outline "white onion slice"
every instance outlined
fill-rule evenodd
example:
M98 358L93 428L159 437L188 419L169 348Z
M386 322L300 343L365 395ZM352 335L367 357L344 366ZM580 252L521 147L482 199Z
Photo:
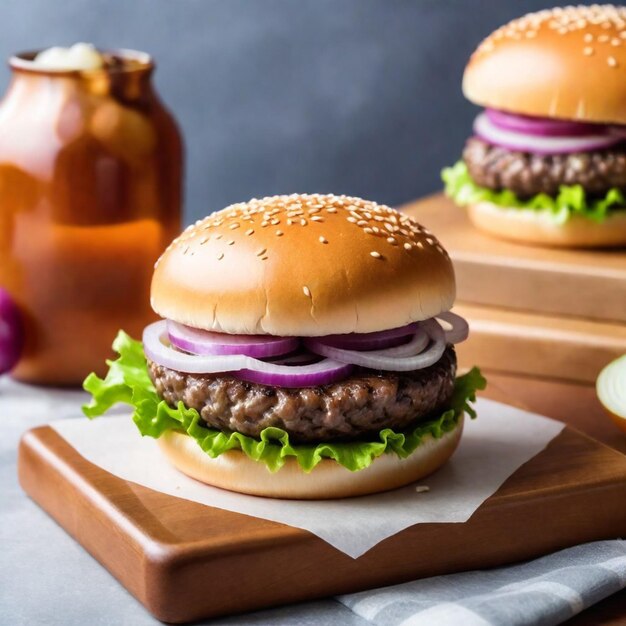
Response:
M329 359L324 359L316 363L302 366L280 365L262 361L245 355L204 356L187 354L176 350L167 344L167 329L165 320L148 325L144 330L143 341L145 354L152 361L162 366L185 373L198 374L206 374L232 372L242 378L264 384L287 387L302 387L323 385L346 377L351 369L351 365Z
M219 356L226 355L243 355L258 358L263 358L284 355L296 350L300 344L298 337L279 337L268 335L244 335L220 333L193 328L167 319L166 325L169 338L172 345L191 354Z
M610 147L622 141L623 137L617 134L607 132L600 134L577 136L537 136L504 129L497 126L491 121L486 113L481 113L475 119L473 127L476 135L488 142L508 149L539 154L558 154L580 152L586 152Z
M305 338L304 342L307 348L313 352L341 362L379 370L400 371L408 371L426 368L439 360L445 351L446 345L445 333L436 320L430 319L420 323L420 327L432 341L430 346L425 350L419 332L415 334L414 339L416 345L411 356L396 356L397 351L389 355L391 351L396 351L403 346L384 350L363 352L348 350L344 350L324 344L321 340L314 338Z
M469 334L469 326L466 320L462 317L449 311L438 314L436 317L451 326L450 330L444 329L447 342L453 344L461 343L467 339Z

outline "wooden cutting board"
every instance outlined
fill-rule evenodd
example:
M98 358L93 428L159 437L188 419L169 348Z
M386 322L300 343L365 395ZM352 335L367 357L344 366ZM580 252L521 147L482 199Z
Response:
M604 366L626 352L626 324L603 322L567 317L559 317L513 310L460 303L453 309L470 323L470 338L456 347L460 366L465 367L478 365L486 371L505 371L534 376L565 379L578 382L593 383Z
M459 346L459 361L462 366L478 365L488 372L497 371L592 383L606 364L626 352L626 250L561 250L528 246L502 241L483 234L471 225L464 211L442 195L438 194L403 207L404 211L412 215L435 233L449 252L454 264L457 281L457 303L454 309L467 318L471 327L470 340Z
M402 210L414 216L437 236L448 251L454 263L457 277L457 298L468 303L528 311L550 315L565 316L626 323L626 249L607 251L562 250L529 246L511 243L484 235L471 225L464 210L456 206L442 194L437 194L402 207Z
M158 619L169 622L189 621L381 586L423 577L463 570L489 567L538 556L573 544L626 535L626 456L567 427L546 449L523 466L463 524L417 524L379 544L355 561L307 531L174 498L117 478L86 461L49 426L28 431L20 445L18 468L20 482L25 491L122 583ZM504 387L496 385L493 391L501 399Z

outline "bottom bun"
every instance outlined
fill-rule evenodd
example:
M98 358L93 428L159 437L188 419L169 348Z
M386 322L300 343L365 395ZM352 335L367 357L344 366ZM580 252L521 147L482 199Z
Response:
M158 439L161 449L172 465L185 474L204 483L232 491L259 496L290 499L324 499L357 496L375 493L401 487L431 474L448 460L458 445L463 429L463 418L461 416L455 428L437 439L428 434L412 455L402 460L392 453L378 456L369 467L353 473L331 459L324 459L309 473L304 472L293 457L288 457L283 467L272 474L263 463L252 460L239 450L231 450L213 459L204 452L193 438L179 432L169 431Z
M616 211L600 223L578 215L574 215L564 223L556 223L547 212L530 209L500 207L487 201L468 206L469 217L477 228L492 235L513 241L536 245L556 247L588 248L599 247L615 247L626 246L626 210Z

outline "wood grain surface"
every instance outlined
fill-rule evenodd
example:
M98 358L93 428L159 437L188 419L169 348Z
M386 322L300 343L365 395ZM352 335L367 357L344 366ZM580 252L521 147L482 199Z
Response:
M572 429L566 429L546 449L522 467L464 524L419 524L382 542L356 561L305 531L175 498L114 477L84 460L53 429L42 427L29 432L20 445L19 474L22 487L161 621L180 622L244 611L399 582L420 577L498 565L532 557L588 540L614 537L626 534L626 457ZM558 406L561 413L570 416L570 410L578 415L572 422L580 427L602 416L585 412L589 388L495 376L486 395L530 408ZM595 428L605 441L612 441L612 430ZM605 417L602 423L614 428ZM564 402L554 400L560 394Z
M537 377L568 380L576 382L594 383L599 373L606 364L626 353L626 324L611 323L565 317L558 317L512 310L458 303L453 310L466 318L470 325L471 331L469 339L457 346L460 365L469 367L475 364L485 369L493 369Z
M458 298L468 303L523 310L559 316L568 316L626 323L626 249L607 251L560 250L520 245L489 237L472 227L464 212L441 194L437 194L402 207L404 211L414 216L437 236L448 251L454 263L457 276Z
M457 311L469 320L472 331L469 340L459 347L460 363L466 366L476 364L484 368L517 374L592 383L606 364L626 352L626 250L601 251L562 250L525 246L492 238L476 230L469 222L464 211L439 194L402 207L435 233L449 252L454 264L457 281Z

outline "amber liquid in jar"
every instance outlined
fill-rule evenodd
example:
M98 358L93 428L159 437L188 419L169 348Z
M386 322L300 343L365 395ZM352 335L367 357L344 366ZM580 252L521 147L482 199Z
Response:
M111 355L111 342L120 328L139 339L144 326L155 318L149 304L149 288L155 260L179 231L181 211L182 145L177 126L158 98L151 81L153 64L149 56L138 52L122 51L105 55L104 68L85 71L52 71L35 68L32 53L11 58L12 79L0 108L0 287L7 289L21 310L25 331L25 348L13 375L18 380L36 383L78 385L90 371L103 372L105 359Z

